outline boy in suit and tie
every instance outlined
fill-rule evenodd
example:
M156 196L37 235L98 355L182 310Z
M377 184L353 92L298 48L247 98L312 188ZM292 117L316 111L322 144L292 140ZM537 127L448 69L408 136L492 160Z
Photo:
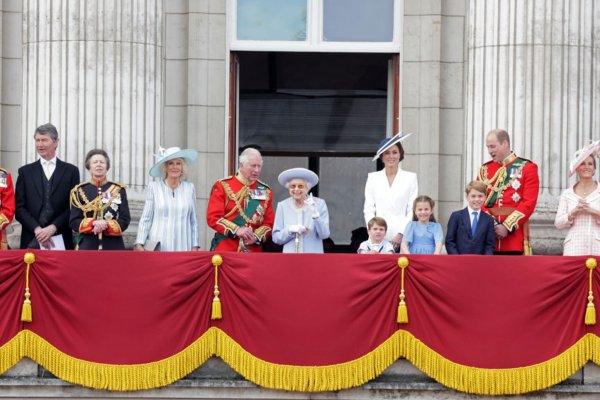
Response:
M445 245L448 254L475 254L492 255L494 250L495 240L494 221L492 217L481 210L482 205L486 198L486 185L480 181L471 181L466 187L465 192L468 206L461 210L453 212L449 220Z

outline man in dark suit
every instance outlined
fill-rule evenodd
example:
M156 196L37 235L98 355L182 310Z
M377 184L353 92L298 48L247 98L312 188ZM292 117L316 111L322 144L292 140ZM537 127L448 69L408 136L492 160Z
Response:
M16 184L16 218L22 225L20 248L51 248L55 246L52 236L62 235L66 249L73 249L72 232L68 224L70 206L69 202L71 189L81 181L78 168L57 158L56 153L59 141L57 128L49 123L38 127L34 135L36 150L40 157L38 161L25 165L18 170L18 176Z
M486 185L480 181L472 181L467 186L465 191L468 204L466 208L453 212L449 220L445 244L447 253L450 254L475 254L492 255L494 250L495 242L494 219L488 214L482 212L481 208L486 197Z

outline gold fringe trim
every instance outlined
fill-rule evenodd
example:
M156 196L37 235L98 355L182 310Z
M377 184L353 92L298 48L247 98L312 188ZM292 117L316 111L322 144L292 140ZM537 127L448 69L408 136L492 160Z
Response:
M276 364L259 359L248 352L223 331L217 330L216 334L217 346L216 354L220 357L235 370L247 379L260 386L275 389L312 392L338 390L360 385L378 376L400 356L400 349L397 345L396 335L392 336L373 351L355 360L344 363L325 366L299 366Z
M155 362L141 364L123 365L114 365L91 362L75 358L65 354L36 334L28 330L21 331L19 335L25 351L23 355L30 358L47 369L56 376L66 381L92 388L119 391L127 391L149 389L165 386L184 377L202 364L213 355L215 336L214 328L209 330L185 349L174 355Z
M314 392L319 391L332 391L361 385L375 378L400 357L404 357L419 369L445 386L468 393L493 395L508 394L519 394L543 389L561 382L571 376L590 359L600 366L600 338L592 334L587 334L574 345L559 355L547 361L534 365L519 368L493 369L478 368L461 365L446 359L435 352L407 331L400 330L371 352L355 360L340 364L325 366L298 366L274 364L258 359L245 350L225 333L217 330L217 354L235 370L249 380L261 386L274 389Z
M400 346L406 350L405 358L426 374L445 386L464 392L485 395L520 394L539 390L552 386L565 380L583 367L588 360L592 360L598 364L595 359L594 354L600 346L600 338L592 334L587 334L576 343L562 353L544 362L524 367L500 369L475 368L458 364L446 359L432 350L408 332L403 331L399 336Z
M0 374L2 374L11 368L19 362L24 356L23 351L22 340L22 332L20 332L16 335L9 341L0 347Z
M63 380L92 388L120 391L151 389L167 385L182 378L201 365L212 355L217 355L245 378L263 387L285 390L310 392L339 390L361 385L375 378L400 357L404 357L425 373L447 387L468 393L492 395L519 394L543 389L563 381L580 369L589 359L600 366L600 337L588 333L567 350L555 357L542 363L518 368L496 369L475 368L458 364L442 357L407 331L399 330L374 350L359 358L345 363L323 366L299 366L276 364L259 359L251 354L220 329L213 327L189 346L173 356L151 363L127 365L114 365L97 363L81 360L64 354L32 331L24 330L0 348L0 373L4 372L17 363L22 357L29 357Z

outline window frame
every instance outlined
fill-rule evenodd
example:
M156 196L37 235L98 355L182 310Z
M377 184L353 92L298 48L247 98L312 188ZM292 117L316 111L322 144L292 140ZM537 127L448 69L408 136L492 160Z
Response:
M373 53L401 53L401 40L403 28L401 18L404 6L404 0L393 0L394 7L393 18L393 40L389 42L339 42L323 41L323 0L307 0L307 12L306 41L275 41L253 40L237 40L237 0L228 0L228 8L227 12L229 28L228 30L230 51L275 51L324 52L350 52Z

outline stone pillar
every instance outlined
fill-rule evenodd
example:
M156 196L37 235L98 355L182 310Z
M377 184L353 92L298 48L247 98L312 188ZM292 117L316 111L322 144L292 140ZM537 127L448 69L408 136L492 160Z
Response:
M21 166L21 139L19 134L21 126L22 67L22 21L21 2L15 1L8 2L4 1L1 6L1 23L2 27L1 44L0 85L1 89L0 120L0 165L13 174L13 178L16 178L17 169Z
M226 175L226 144L227 131L225 113L228 74L226 70L226 62L228 61L226 19L226 0L213 0L197 1L185 0L183 1L165 1L166 14L165 21L165 69L164 142L168 145L196 148L199 152L199 157L188 170L188 179L194 183L196 189L198 217L200 225L200 241L202 249L208 249L214 231L205 224L207 202L213 182Z
M558 197L563 189L574 182L567 177L568 163L574 151L591 140L600 138L600 65L598 61L600 45L600 10L594 0L546 1L481 1L471 0L469 4L466 85L466 127L465 131L466 179L474 177L480 164L489 159L484 144L485 133L495 127L505 128L511 135L513 149L521 156L531 159L539 164L541 188L537 209L533 219L533 246L538 253L561 253L561 235L552 226Z
M33 136L36 126L50 121L57 126L61 140L58 156L80 167L83 180L89 177L83 166L86 152L95 147L104 148L112 158L109 178L127 184L132 195L144 188L149 181L148 170L154 161L153 155L159 141L162 117L162 34L163 0L125 0L117 2L97 0L76 1L72 0L41 1L25 0L23 4L23 93L21 158L24 163L36 160Z

